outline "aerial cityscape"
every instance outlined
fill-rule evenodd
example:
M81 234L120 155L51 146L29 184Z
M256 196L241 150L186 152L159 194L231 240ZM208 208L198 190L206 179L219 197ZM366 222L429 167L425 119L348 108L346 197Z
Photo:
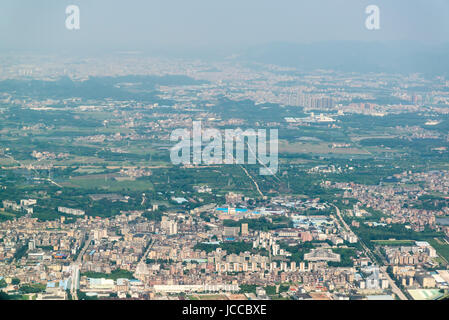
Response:
M449 76L447 48L437 53L447 59L439 69L423 63L430 71L403 64L407 71L356 67L349 69L338 64L307 68L245 53L220 59L151 55L141 51L117 51L96 55L0 52L0 300L422 300L442 300L449 295Z

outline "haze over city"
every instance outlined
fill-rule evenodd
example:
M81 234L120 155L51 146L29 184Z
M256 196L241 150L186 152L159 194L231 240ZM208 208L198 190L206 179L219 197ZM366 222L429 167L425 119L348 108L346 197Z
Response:
M63 50L67 52L118 50L204 49L208 50L233 48L238 49L274 42L307 42L347 40L356 41L415 41L433 44L449 41L449 3L444 0L414 1L403 0L391 1L375 1L381 12L381 28L374 33L364 28L365 8L374 2L366 0L330 0L308 1L284 0L277 1L263 0L253 0L241 1L236 0L220 1L195 0L143 1L138 0L122 1L108 1L104 0L90 1L55 1L3 0L0 6L0 50L50 51ZM81 29L70 33L64 26L66 5L79 5L81 13Z
M449 1L326 0L166 1L2 0L0 6L0 300L146 300L154 311L164 308L161 301L169 301L165 313L180 316L279 315L273 310L304 307L308 301L445 300L449 298ZM219 309L216 300L225 301Z

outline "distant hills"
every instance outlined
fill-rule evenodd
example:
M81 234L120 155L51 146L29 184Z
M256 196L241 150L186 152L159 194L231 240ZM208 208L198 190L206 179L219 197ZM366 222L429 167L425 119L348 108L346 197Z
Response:
M336 42L298 43L277 43L255 46L243 51L239 57L242 61L265 63L297 68L303 71L307 71L319 69L330 69L349 72L423 73L430 76L441 75L449 76L449 44L439 45L424 45L408 42L392 42L384 43L345 41Z
M87 80L83 81L73 81L68 77L63 77L55 81L33 80L17 80L13 79L0 81L0 92L14 92L16 95L43 98L47 97L60 99L74 97L80 97L86 99L101 99L110 98L118 100L135 100L164 103L169 102L166 100L162 100L157 97L158 93L157 86L193 85L206 83L206 81L200 81L186 76L180 75L151 76L141 75L127 75L129 76L107 77L91 77Z

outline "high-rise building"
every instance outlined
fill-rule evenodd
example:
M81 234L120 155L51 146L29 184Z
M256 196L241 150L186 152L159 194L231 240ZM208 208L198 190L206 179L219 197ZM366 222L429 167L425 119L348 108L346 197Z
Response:
M28 249L31 251L36 249L36 244L34 239L32 240L30 240L28 244Z
M241 226L241 235L243 236L247 236L249 234L248 225L247 223L243 223Z

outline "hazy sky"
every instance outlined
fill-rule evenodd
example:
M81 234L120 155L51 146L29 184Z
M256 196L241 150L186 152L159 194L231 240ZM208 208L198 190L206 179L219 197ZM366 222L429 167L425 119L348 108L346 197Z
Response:
M255 0L75 0L0 0L0 50L62 50L110 49L117 50L139 50L147 48L176 47L240 47L280 41L295 42L333 40L407 40L431 42L449 42L449 0ZM375 4L380 7L381 29L377 31L368 31L364 26L366 5ZM65 7L74 3L80 7L81 27L79 31L70 31L65 28Z

